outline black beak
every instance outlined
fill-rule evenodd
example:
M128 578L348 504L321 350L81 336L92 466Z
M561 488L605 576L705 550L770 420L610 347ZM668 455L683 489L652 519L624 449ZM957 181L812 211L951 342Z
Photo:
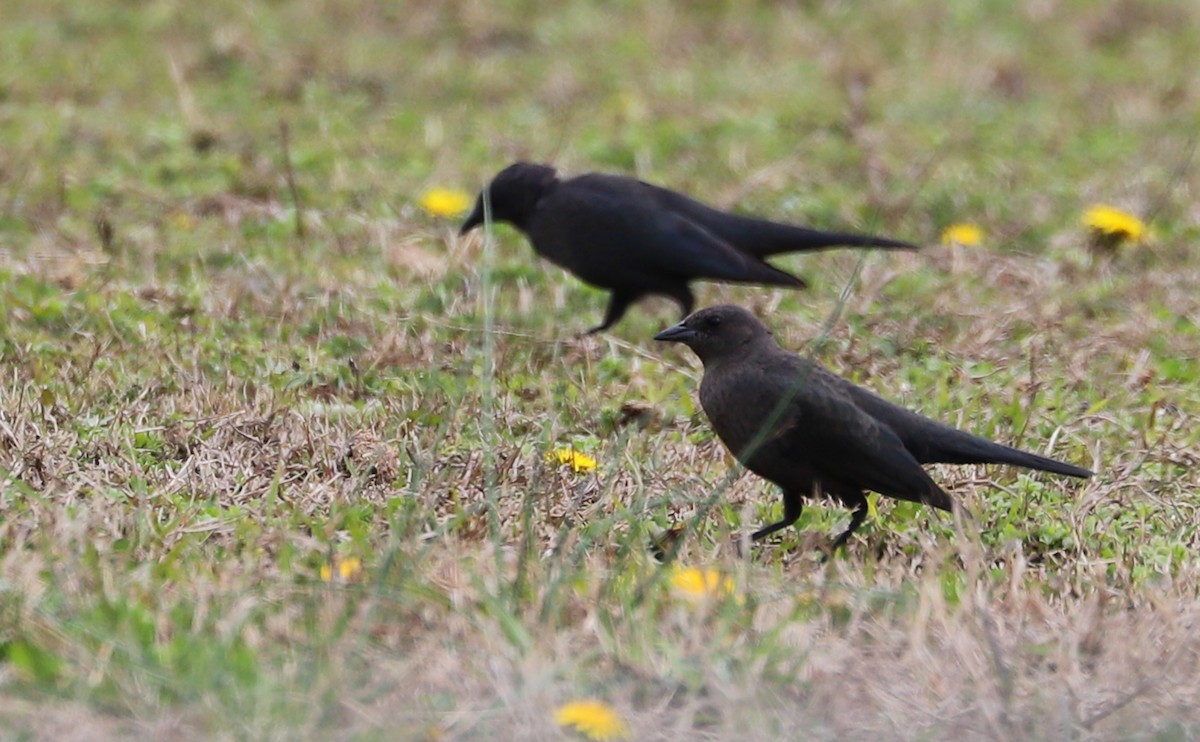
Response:
M459 235L464 235L484 222L484 211L482 199L478 199L472 211L460 228Z
M685 343L697 336L696 331L686 326L685 322L680 323L666 329L654 336L654 339L659 341L680 342Z

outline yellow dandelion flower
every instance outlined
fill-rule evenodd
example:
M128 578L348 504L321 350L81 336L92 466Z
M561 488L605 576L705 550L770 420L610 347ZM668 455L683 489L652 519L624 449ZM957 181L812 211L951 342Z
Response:
M471 198L467 193L458 190L442 188L434 188L427 191L421 196L420 205L426 212L436 217L447 218L454 218L460 216L467 211L471 204Z
M984 236L983 230L979 226L969 223L957 223L949 226L942 232L941 240L944 245L957 245L965 247L976 247L982 243Z
M595 471L598 462L593 458L583 453L571 448L558 448L547 455L547 460L554 461L561 465L570 465L571 469L577 473Z
M684 598L695 601L700 601L714 597L731 594L734 589L734 584L732 579L721 574L718 570L710 568L701 569L694 567L676 567L670 575L670 583L673 589Z
M1097 205L1088 209L1083 216L1083 223L1098 237L1119 242L1127 240L1137 242L1142 240L1146 232L1146 225L1136 216L1107 205Z
M332 582L335 573L335 569L340 582L350 582L360 578L362 571L362 561L355 557L338 558L331 564L322 565L319 572L321 580L325 582Z
M362 571L362 564L360 559L353 557L349 557L338 561L338 568L339 576L344 580L349 580L358 577Z
M554 714L554 720L559 726L572 727L586 738L598 741L627 739L631 736L628 725L612 706L602 701L591 699L586 699L567 703L559 707Z

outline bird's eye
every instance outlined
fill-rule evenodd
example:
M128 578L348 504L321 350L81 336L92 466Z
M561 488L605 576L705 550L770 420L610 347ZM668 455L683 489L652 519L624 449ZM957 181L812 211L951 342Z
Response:
M718 326L721 322L721 317L718 315L713 315L706 318L706 322L709 327L714 327Z

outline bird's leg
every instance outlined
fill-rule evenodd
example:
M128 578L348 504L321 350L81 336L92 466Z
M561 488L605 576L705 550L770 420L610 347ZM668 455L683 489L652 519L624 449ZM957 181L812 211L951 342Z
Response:
M758 541L767 536L791 525L800 517L803 507L803 498L794 492L784 491L784 516L781 521L766 526L753 533L751 537L751 541Z
M586 334L595 334L607 329L621 319L631 303L639 297L635 294L618 290L614 290L611 294L603 322L599 325L589 330Z
M865 520L868 512L867 501L861 492L853 503L854 507L849 525L845 532L838 536L833 543L829 554L834 553L847 542L849 538Z

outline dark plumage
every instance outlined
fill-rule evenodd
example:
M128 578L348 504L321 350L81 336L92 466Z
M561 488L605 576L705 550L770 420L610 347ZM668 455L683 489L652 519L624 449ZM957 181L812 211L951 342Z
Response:
M686 317L695 304L689 281L701 279L802 288L805 281L764 262L767 257L781 253L816 250L838 246L894 248L916 248L907 242L861 235L824 232L721 212L673 191L625 177L593 173L559 181L554 167L518 162L502 170L480 196L461 229L463 235L485 221L484 195L489 195L491 220L508 223L525 233L538 254L575 274L586 283L612 291L604 321L589 332L604 330L618 321L633 302L648 294L666 295L680 304Z
M922 463L1003 463L1083 478L1093 475L1086 469L988 441L897 406L805 359L781 348L766 327L748 311L731 305L699 310L680 323L656 335L654 339L686 343L700 358L705 368L700 390L701 404L719 438L747 468L783 488L784 518L753 533L754 541L794 523L800 515L804 498L822 493L854 510L848 529L833 542L834 551L845 542L867 516L866 490L951 512L953 501L924 471Z

